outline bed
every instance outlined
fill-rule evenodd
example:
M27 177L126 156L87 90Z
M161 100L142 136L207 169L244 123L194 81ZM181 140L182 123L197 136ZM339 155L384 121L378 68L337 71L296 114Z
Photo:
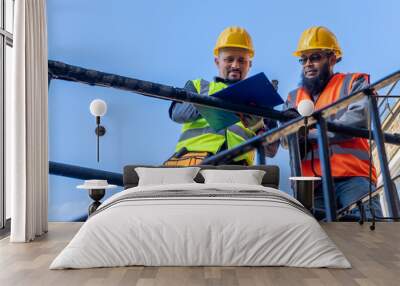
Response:
M317 222L298 201L278 189L279 169L275 166L254 166L250 167L234 166L201 166L201 173L205 170L235 170L244 173L248 170L263 170L261 184L223 183L208 181L204 182L205 173L196 175L192 183L140 185L136 169L143 166L131 165L124 168L124 180L125 190L107 199L87 221L72 240L50 265L50 269L113 267L134 265L155 266L272 266L350 268L350 264L343 254L330 239Z

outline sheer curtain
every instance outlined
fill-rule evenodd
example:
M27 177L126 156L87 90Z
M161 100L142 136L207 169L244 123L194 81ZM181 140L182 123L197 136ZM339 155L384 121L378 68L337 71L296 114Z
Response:
M11 194L11 242L28 242L47 231L48 225L47 213L48 203L48 118L47 114L48 104L48 70L46 8L46 0L19 0L15 2L14 37L14 49L13 92L6 97L7 108L6 113L6 187L10 188Z

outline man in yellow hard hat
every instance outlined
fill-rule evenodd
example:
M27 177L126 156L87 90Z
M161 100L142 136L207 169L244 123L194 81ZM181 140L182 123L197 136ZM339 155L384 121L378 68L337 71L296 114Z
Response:
M169 115L172 120L183 125L182 132L175 150L175 154L171 158L165 162L165 165L184 166L198 165L206 157L215 154L220 151L233 148L251 138L260 130L276 127L276 123L273 121L264 120L258 117L243 117L243 122L240 121L226 129L216 132L212 129L193 104L174 102L170 105ZM185 85L185 89L203 95L211 95L225 88L231 84L244 79L247 75L251 67L253 58L255 53L251 37L247 31L240 27L231 26L225 29L219 36L214 49L214 60L219 73L212 81L208 81L201 78L193 80L189 80ZM232 164L245 165L253 165L255 152L251 151L235 158ZM278 144L265 146L266 156L274 156L277 150Z
M289 93L284 109L294 112L301 101L306 99L314 101L316 111L369 85L369 75L362 73L334 73L334 65L342 59L343 53L334 34L326 28L321 26L316 26L305 30L301 36L294 56L298 57L302 67L301 80L301 86ZM338 209L345 207L355 202L368 193L370 186L375 192L376 176L376 169L372 166L372 173L370 177L369 144L366 139L358 138L329 132L329 150L332 173L336 195L336 202ZM329 119L332 122L358 128L368 128L368 102L366 98L357 102L350 104L347 108L336 113L334 117ZM314 128L304 140L309 148L303 153L302 164L302 176L322 176L319 158L316 130ZM315 191L315 209L324 209L321 185ZM374 197L372 203L376 213L381 214L379 199ZM300 149L304 148L303 144L300 144Z

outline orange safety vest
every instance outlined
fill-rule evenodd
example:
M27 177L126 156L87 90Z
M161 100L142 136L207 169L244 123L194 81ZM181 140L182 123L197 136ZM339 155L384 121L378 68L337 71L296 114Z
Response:
M343 177L351 177L356 176L369 177L369 144L367 139L359 138L354 138L329 144L329 151L332 175L334 178ZM328 105L333 103L340 99L349 95L352 88L352 84L356 78L364 77L369 84L369 75L360 73L344 74L338 73L332 77L314 104L316 110L321 109ZM305 159L302 160L302 176L321 176L321 170L318 150L314 143L311 149L306 155ZM290 91L287 101L288 106L296 108L299 102L304 99L308 99L312 100L312 98L304 88L301 87L291 92ZM372 181L376 184L376 170L372 165ZM339 116L345 111L339 111L335 116ZM315 170L316 174L312 171Z

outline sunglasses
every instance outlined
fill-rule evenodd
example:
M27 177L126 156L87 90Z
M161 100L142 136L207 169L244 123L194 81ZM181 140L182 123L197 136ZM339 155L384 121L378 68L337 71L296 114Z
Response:
M331 54L318 53L314 53L309 56L303 56L299 59L299 63L302 65L305 65L309 59L310 63L316 63L321 61L323 57L327 57Z

